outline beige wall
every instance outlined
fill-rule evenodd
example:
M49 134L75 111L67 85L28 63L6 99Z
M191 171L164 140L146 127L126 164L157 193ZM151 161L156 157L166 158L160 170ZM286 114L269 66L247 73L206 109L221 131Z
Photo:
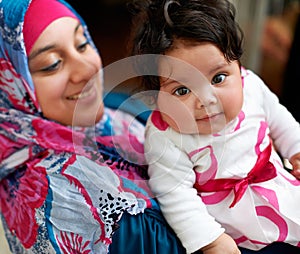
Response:
M8 246L4 233L2 226L1 219L0 221L0 253L3 254L11 254L11 252L9 250Z
M264 23L267 16L267 8L270 0L241 0L243 1L235 0L230 1L236 6L237 14L237 20L243 31L245 36L245 51L243 56L241 60L243 65L247 68L251 69L256 72L260 71L261 55L261 47L260 49L261 42L261 38L263 30Z

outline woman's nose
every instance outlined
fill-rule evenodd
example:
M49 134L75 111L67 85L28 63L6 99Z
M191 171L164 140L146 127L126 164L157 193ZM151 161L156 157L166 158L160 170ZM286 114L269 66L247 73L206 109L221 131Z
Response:
M77 54L72 56L70 67L70 79L72 83L76 84L84 82L86 82L92 78L99 70L100 67L98 61L95 60L97 59L89 58L81 54Z

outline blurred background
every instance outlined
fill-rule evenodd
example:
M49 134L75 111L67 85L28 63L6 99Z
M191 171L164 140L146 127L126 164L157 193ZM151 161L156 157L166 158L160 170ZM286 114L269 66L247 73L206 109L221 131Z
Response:
M295 29L300 10L299 4L300 0L231 0L237 8L237 19L245 34L245 52L242 61L244 66L251 69L261 76L271 89L278 95L282 94L283 78L285 69L290 55L290 51L294 36ZM128 11L126 5L129 0L68 0L85 19L88 25L93 38L101 53L105 66L110 64L127 56L127 44L131 21L131 15ZM129 92L134 84L129 82L120 85L119 89Z
M237 19L245 35L245 51L242 61L243 65L259 74L273 92L277 94L283 104L289 108L299 122L300 118L300 101L298 97L298 86L299 81L297 75L300 71L300 43L299 39L300 35L300 0L231 0L235 5L237 9ZM127 56L128 56L127 45L131 22L131 16L126 7L127 0L67 0L82 16L85 20L88 26L92 36L102 56L104 66L106 66ZM106 89L110 90L110 85L120 92L132 93L136 87L137 80L131 79L119 84L106 84ZM0 254L8 254L7 245L0 223Z
M273 92L278 95L280 100L294 115L299 122L300 120L300 112L297 111L300 106L300 101L298 97L297 78L297 74L300 70L300 48L300 0L229 0L236 6L237 12L237 20L245 34L244 53L242 60L242 64L247 68L251 69L259 75ZM68 0L85 19L88 25L93 38L103 57L104 67L118 60L122 59L128 55L127 45L131 22L131 15L127 8L127 3L131 0ZM106 90L111 90L113 86L115 90L128 93L132 93L136 87L138 80L138 78L127 80L119 84L113 84L109 79L105 86Z

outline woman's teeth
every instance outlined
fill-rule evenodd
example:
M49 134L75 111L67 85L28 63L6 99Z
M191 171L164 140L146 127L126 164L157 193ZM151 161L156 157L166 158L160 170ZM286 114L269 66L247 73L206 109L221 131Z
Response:
M93 91L92 90L91 88L89 91L82 92L79 94L74 95L66 97L68 98L66 99L75 100L82 99L87 97L91 95Z

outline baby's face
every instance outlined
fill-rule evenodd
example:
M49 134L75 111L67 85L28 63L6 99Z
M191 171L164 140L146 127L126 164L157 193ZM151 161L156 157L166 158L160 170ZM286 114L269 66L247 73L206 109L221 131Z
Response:
M49 25L42 33L35 43L29 55L29 67L33 80L38 101L44 116L65 125L89 126L100 120L103 114L102 87L102 79L101 74L102 64L99 55L94 48L90 45L78 20L69 17L65 17L56 20Z
M243 95L242 80L239 65L237 61L231 62L226 61L221 51L211 43L206 43L188 46L178 42L174 48L165 54L166 58L163 57L159 64L160 81L161 85L157 100L157 104L163 118L171 128L178 132L188 134L211 134L216 133L223 129L227 123L235 119L241 110L243 102Z

